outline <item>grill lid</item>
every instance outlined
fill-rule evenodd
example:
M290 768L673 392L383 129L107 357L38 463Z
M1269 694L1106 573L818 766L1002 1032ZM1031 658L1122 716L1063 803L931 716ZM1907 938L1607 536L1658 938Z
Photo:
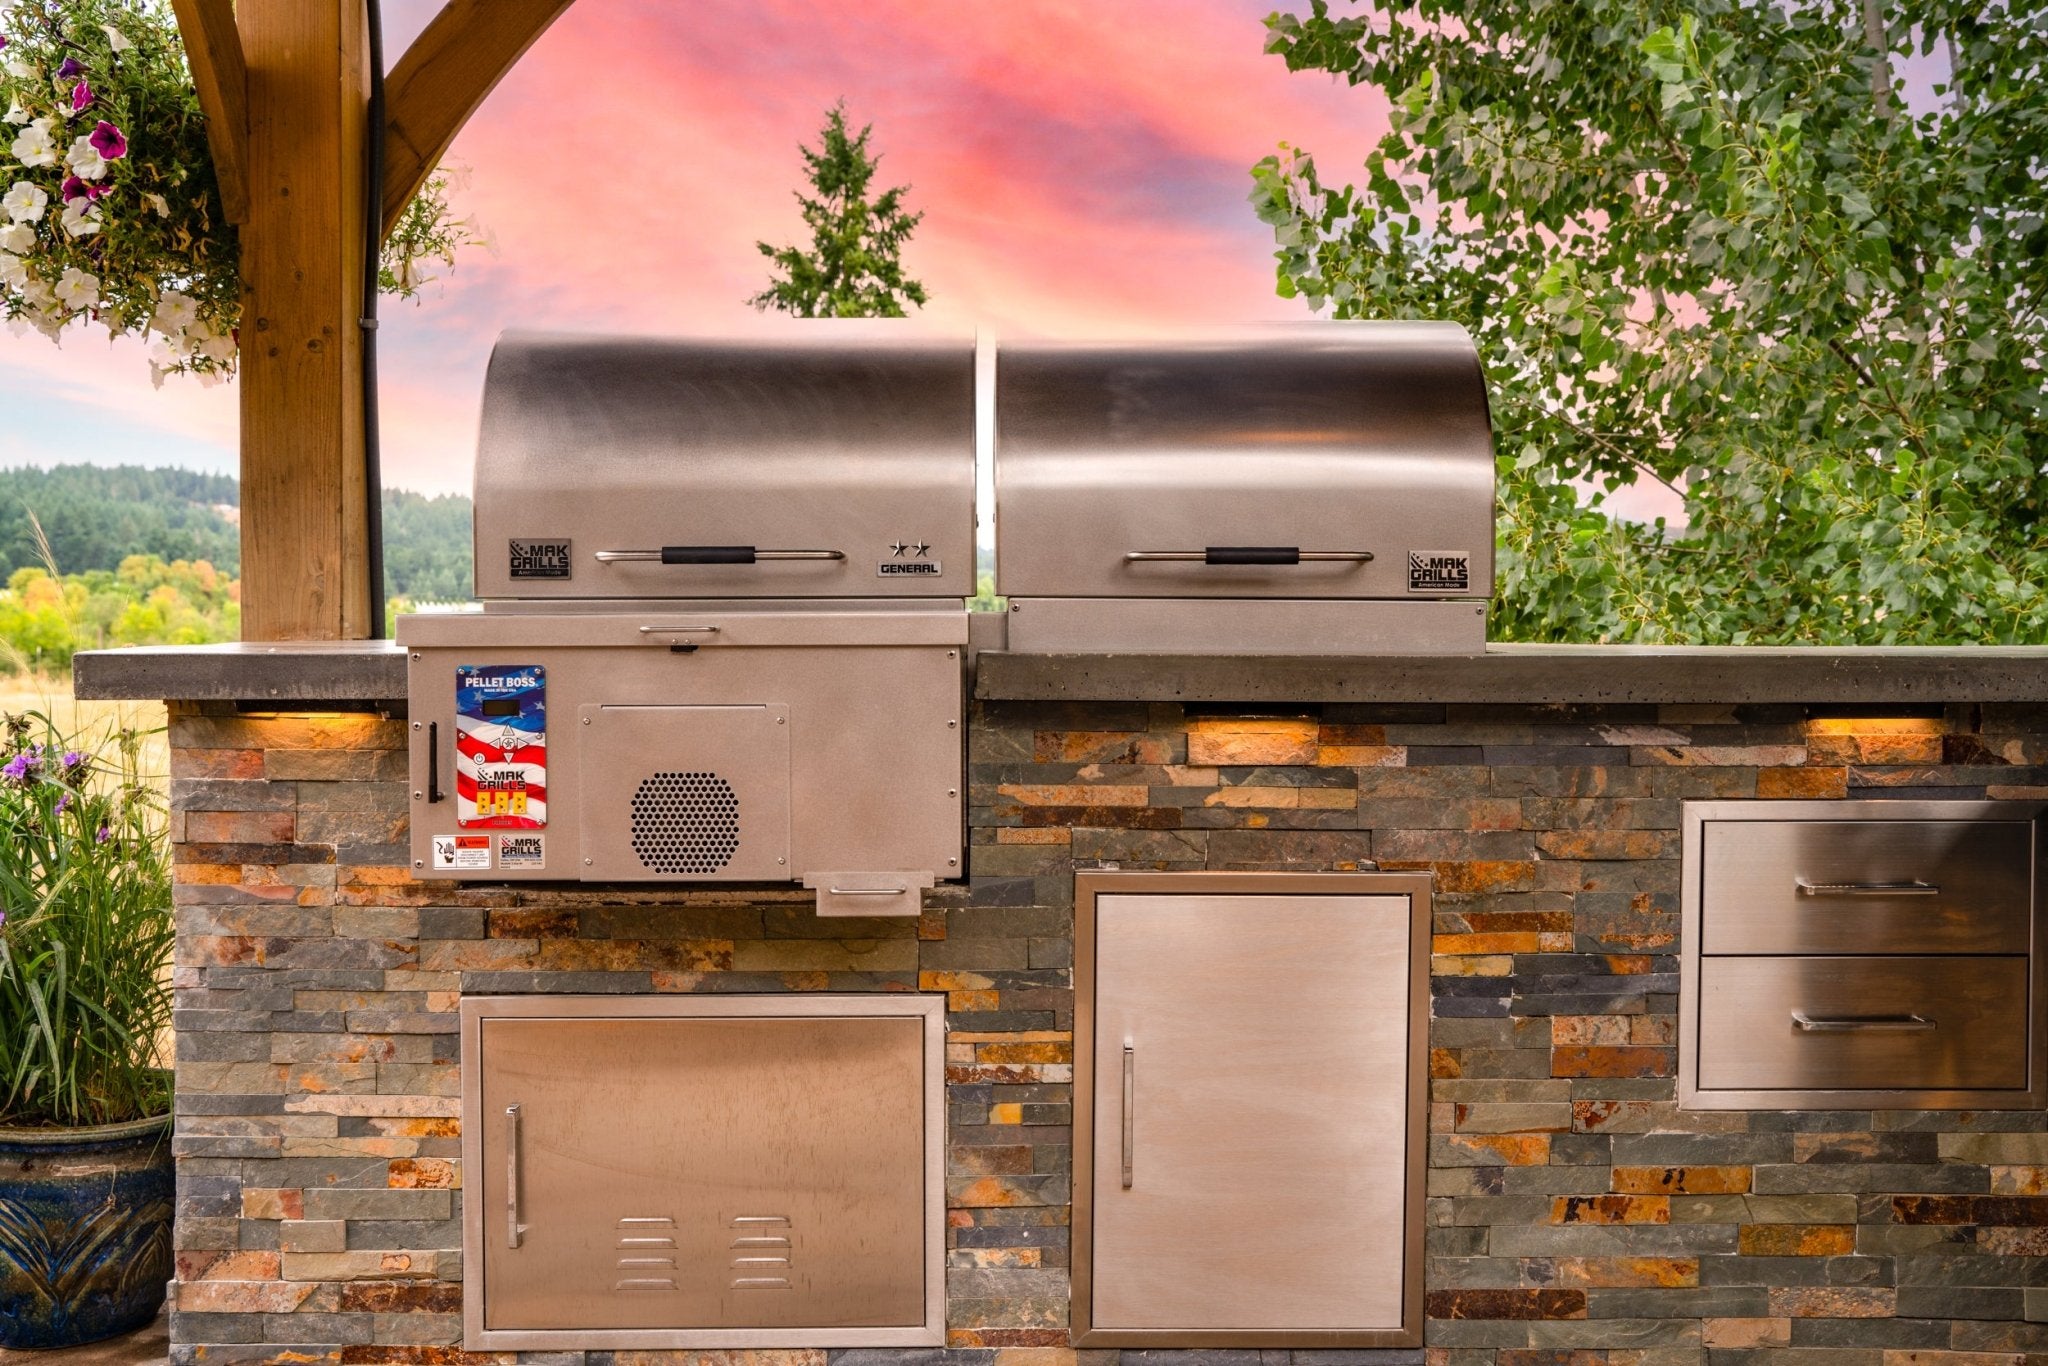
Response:
M1321 322L1214 330L1145 343L1005 343L997 357L997 591L1015 597L1094 598L1483 599L1492 593L1494 465L1483 373L1470 337L1456 324L1417 322Z
M507 333L495 349L485 386L475 484L476 585L481 599L761 598L965 598L975 593L973 340L935 338L896 323L795 322L762 337L712 340Z

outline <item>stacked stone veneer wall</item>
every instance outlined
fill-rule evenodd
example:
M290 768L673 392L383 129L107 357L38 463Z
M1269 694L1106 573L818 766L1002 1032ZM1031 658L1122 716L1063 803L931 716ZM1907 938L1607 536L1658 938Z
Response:
M1674 1108L1679 809L1688 797L2048 797L2048 708L1967 705L1860 720L1791 706L1336 706L1288 709L987 703L973 717L972 887L940 890L920 921L820 921L791 893L472 888L414 881L407 858L403 722L374 715L251 715L220 704L171 708L178 907L179 1211L173 1340L179 1361L461 1362L457 1002L463 992L944 991L949 1003L949 1331L955 1354L1039 1366L1065 1361L1073 1015L1070 874L1078 866L1245 869L1429 868L1437 880L1428 1209L1428 1359L1437 1366L1657 1366L1770 1358L1781 1366L1986 1366L2048 1351L2048 1117L2035 1113L1685 1113ZM1421 1360L1413 1353L1295 1353L1307 1363ZM620 1353L591 1361L706 1361L724 1353ZM793 1366L819 1366L824 1352L750 1354ZM1200 1353L1257 1366L1287 1353Z

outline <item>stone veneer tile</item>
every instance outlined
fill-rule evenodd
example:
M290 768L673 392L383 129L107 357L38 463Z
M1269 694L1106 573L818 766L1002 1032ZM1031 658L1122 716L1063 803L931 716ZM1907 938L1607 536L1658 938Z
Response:
M819 923L800 892L455 888L409 880L403 723L372 717L235 716L231 707L173 707L180 955L176 983L181 1056L178 1361L470 1362L458 1348L460 1178L453 1011L462 991L933 990L949 1005L949 1350L589 1354L589 1366L1114 1366L1111 1355L1066 1346L1073 868L1425 868L1436 880L1430 1180L1429 1352L1134 1352L1175 1366L1694 1366L1771 1359L1775 1366L2001 1366L2048 1347L2048 1196L2048 1116L2011 1112L1679 1113L1672 1078L1680 802L1707 798L2048 791L2048 707L1949 707L1941 716L1809 722L1801 707L1340 706L1268 718L1153 704L982 704L971 729L974 887L939 891L919 921ZM582 1353L524 1353L524 1363L584 1361Z

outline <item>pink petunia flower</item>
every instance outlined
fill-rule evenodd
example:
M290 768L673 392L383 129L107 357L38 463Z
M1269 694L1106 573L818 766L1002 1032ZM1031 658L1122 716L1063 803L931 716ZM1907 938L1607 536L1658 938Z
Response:
M71 94L71 108L73 113L81 112L93 101L94 96L88 82L81 80L73 88Z
M121 130L109 122L99 121L89 138L90 144L106 162L120 159L127 154L128 144Z
M62 184L60 192L63 202L68 203L78 198L90 196L87 184L76 175L66 177Z

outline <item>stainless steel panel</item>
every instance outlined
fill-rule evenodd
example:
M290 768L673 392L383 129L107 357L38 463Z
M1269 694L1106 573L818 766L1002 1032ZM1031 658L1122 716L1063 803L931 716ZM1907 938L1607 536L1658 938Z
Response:
M820 870L901 870L960 877L963 831L961 646L954 644L804 645L803 614L779 614L756 634L756 620L726 614L602 617L560 612L550 616L484 614L439 620L432 644L415 641L409 650L411 847L422 876L497 881L560 880L583 876L579 843L588 784L606 784L631 768L586 771L581 762L579 709L591 706L783 707L788 715L789 863L757 876L791 883ZM456 666L532 664L546 667L549 738L548 826L539 832L545 856L540 866L435 869L431 841L454 832L453 801L431 801L429 735L439 738L441 790L452 784ZM664 626L721 625L698 649L676 652L663 634L638 631L652 621ZM905 614L964 634L965 612Z
M1205 875L1085 873L1077 876L1077 967L1082 1000L1077 1036L1075 1331L1082 1346L1398 1345L1420 1343L1421 1122L1426 1009L1427 879L1406 875Z
M2048 848L2047 802L1879 800L1686 802L1682 819L1678 1092L1682 1109L1938 1109L2031 1108L2048 1103L2048 1054L2042 1030L2048 1019L2048 956L2039 951L2044 903L2037 876ZM1709 832L1724 876L1749 877L1738 855L1748 826L1776 827L1765 835L1782 843L1826 834L1797 827L1833 820L1855 828L1850 837L1877 850L1878 867L1799 870L1780 862L1769 875L1785 917L1858 916L1874 905L1885 928L1844 945L1854 953L1733 957L1714 922L1725 913L1738 918L1737 944L1815 943L1810 923L1778 928L1758 923L1742 897L1707 904ZM1959 916L1931 942L1946 951L1958 936L2023 950L2006 956L1898 956L1888 950L1900 942L1927 942L1927 931L1907 922L1908 939L1893 936L1903 917L1951 895L1985 870L1971 866L1934 883L1920 863L1911 868L1884 865L1886 833L1898 830L1902 849L1940 852L1974 825L1993 832L2018 825L2027 831L2022 849L1991 844L2024 868L2010 876L2030 882L2024 939L2013 933L1995 908L1981 930ZM1926 1080L1947 1073L1941 1056L1968 1022L1953 1011L1984 1012L1972 1029L2001 1035L1946 1083ZM1707 1039L1751 1038L1756 1054L1722 1053L1756 1074L1703 1065ZM1780 995L1764 1002L1752 982L1730 995L1730 974L1764 972ZM1784 997L1785 983L1812 980L1814 996L1804 1001ZM1915 880L1942 888L1940 893L1865 886ZM1869 964L1871 994L1852 991L1857 963ZM1932 824L1956 828L1949 837L1921 832ZM1997 1074L1990 1083L1953 1079L1983 1077L1986 1066ZM1815 888L1811 896L1795 887L1802 874ZM1873 1056L1901 1060L1874 1067L1863 1061ZM1943 995L1929 1005L1921 993Z
M1344 598L1488 597L1493 579L1494 464L1483 374L1468 334L1454 324L1403 322L1315 323L1202 331L1150 343L1004 343L996 361L997 592L1019 597ZM1409 556L1466 554L1469 580L1462 588L1411 592ZM1275 549L1299 552L1298 557L1242 552Z
M815 872L804 876L803 884L817 891L816 913L822 917L857 918L891 916L916 916L922 913L922 890L935 884L930 872L872 871Z
M789 876L790 826L790 710L784 706L665 706L589 704L579 709L578 750L581 877L609 881L739 880L772 881Z
M1005 648L1022 653L1062 653L1288 655L1478 655L1486 646L1486 605L1461 601L1388 601L1163 599L1033 598L1011 600Z
M1708 957L1701 963L1697 1083L1703 1089L1758 1090L1850 1089L1931 1090L2007 1089L2023 1094L2028 1082L2028 965L2026 957Z
M785 1345L936 1345L942 1336L941 1005L935 998L609 999L539 997L464 1001L464 1160L472 1176L465 1206L465 1344L476 1350Z
M1703 825L1702 951L1709 954L1864 953L2027 953L2030 945L2034 831L2026 820L1844 821L1715 821Z
M971 339L931 337L913 324L788 322L754 337L712 340L509 333L495 350L485 385L476 478L477 592L481 598L917 597L964 598L974 595L974 348ZM569 545L565 559L550 552L546 568L568 567L566 577L512 577L510 542ZM764 552L820 552L795 557L758 555L749 563L711 552L742 547Z

